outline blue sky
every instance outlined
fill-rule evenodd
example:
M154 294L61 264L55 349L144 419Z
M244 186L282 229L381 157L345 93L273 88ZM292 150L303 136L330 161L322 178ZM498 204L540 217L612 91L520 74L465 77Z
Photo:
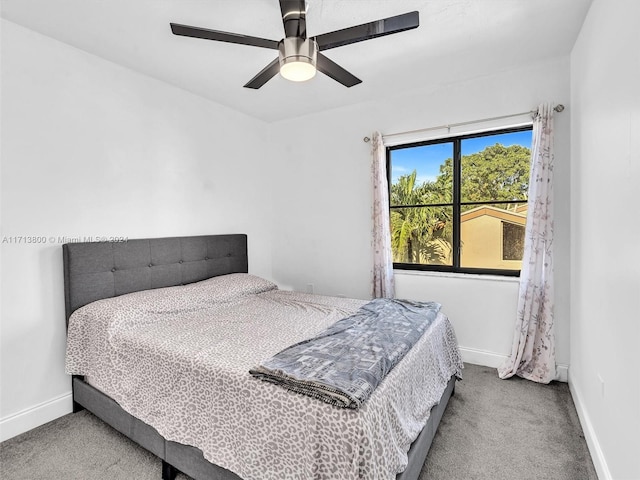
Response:
M428 181L434 181L439 173L439 167L448 158L453 157L453 143L442 143L417 147L391 150L391 175L392 183L395 183L400 176L409 174L415 169L417 173L416 185ZM520 145L531 148L532 131L524 131L466 139L462 141L462 155L469 155L483 150L487 147L499 143L505 146Z

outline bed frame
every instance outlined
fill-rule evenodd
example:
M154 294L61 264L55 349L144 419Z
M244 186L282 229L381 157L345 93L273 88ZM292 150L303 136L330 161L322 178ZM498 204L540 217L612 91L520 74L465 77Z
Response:
M247 235L233 234L129 240L124 242L67 243L63 245L64 281L66 322L75 310L94 301L137 291L186 284L225 274L248 272ZM163 480L173 480L179 471L197 480L242 480L239 476L228 470L205 460L201 451L197 448L166 440L152 427L126 412L112 399L90 385L80 376L72 376L73 413L86 409L111 426L161 459ZM455 386L455 377L451 377L438 405L433 407L428 423L411 446L408 455L410 464L395 480L417 480L443 413Z

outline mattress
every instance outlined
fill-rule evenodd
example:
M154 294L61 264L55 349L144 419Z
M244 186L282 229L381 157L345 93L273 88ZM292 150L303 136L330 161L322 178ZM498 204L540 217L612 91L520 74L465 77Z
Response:
M310 337L359 308L365 301L282 291L264 279L245 274L231 274L190 285L138 292L95 302L75 311L69 322L66 370L70 374L86 376L94 386L113 398L126 411L157 429L166 439L200 448L206 459L235 473L245 480L298 479L391 480L407 466L407 449L426 423L431 407L439 400L451 375L460 375L462 365L453 328L441 312L422 338L377 388L367 402L357 411L341 409L254 378L247 371L287 346Z

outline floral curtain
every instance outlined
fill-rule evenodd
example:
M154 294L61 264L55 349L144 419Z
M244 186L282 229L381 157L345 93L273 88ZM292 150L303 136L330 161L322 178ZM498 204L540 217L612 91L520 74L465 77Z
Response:
M514 338L510 356L498 370L499 378L508 378L515 375L541 383L548 383L556 377L553 305L554 300L553 261L553 164L554 160L553 141L553 104L544 104L539 107L534 120L532 154L528 198L528 212L525 233L524 253L520 278L519 298Z
M388 181L386 171L386 151L383 143L382 136L379 132L374 132L372 140L372 165L373 187L373 249L374 253L373 276L373 298L394 298L395 294L389 214L389 198Z

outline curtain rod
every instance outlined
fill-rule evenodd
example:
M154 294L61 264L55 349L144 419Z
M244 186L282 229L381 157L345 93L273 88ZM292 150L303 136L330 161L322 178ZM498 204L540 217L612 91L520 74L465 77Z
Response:
M530 111L494 117L486 118L479 120L463 122L459 122L457 123L419 129L408 131L382 135L383 139L396 136L418 133L447 128L448 129L460 126L486 122L503 119L517 117L529 114L533 114L537 113L537 110L530 110ZM564 105L560 104L554 107L554 111L561 112L565 109ZM363 137L363 142L370 142L370 137Z

